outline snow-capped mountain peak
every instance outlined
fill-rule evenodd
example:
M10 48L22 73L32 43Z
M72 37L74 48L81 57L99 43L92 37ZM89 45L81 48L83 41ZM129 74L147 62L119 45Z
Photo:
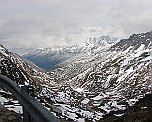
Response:
M55 68L58 64L64 62L66 60L71 59L77 57L83 57L96 55L96 51L97 52L104 49L104 50L108 48L112 45L119 41L119 39L115 38L112 37L108 35L109 36L104 36L88 38L87 41L83 42L84 43L77 44L70 46L57 46L50 48L39 48L30 52L25 55L23 55L23 57L34 62L36 64L42 68L46 70L50 70ZM41 60L42 58L42 62Z

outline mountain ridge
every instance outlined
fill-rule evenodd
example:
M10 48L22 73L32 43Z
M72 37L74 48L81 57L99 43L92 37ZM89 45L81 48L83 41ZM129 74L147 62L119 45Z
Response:
M106 46L108 47L113 44L117 42L119 40L116 38L114 38L108 35L106 36L104 36L88 38L87 41L83 42L84 43L77 44L70 46L57 46L50 48L39 48L32 51L22 56L25 58L32 61L36 64L42 68L46 69L44 70L49 70L57 68L59 64L65 61L66 60L74 58L77 56L79 56L79 57L84 55L86 56L93 55L94 51L97 50L101 50L100 48L106 47Z
M91 58L88 56L72 58L72 60L68 60L61 65L61 67L51 71L49 73L39 69L35 68L33 69L33 65L21 58L8 51L2 47L0 49L1 58L1 62L0 66L8 70L0 71L6 76L8 76L7 73L13 74L10 70L12 66L8 64L15 64L16 67L21 73L26 72L30 74L28 75L24 74L30 79L31 84L35 87L36 94L44 105L52 111L56 116L73 121L95 121L102 120L103 115L107 114L111 111L122 111L122 114L129 106L133 106L140 98L144 98L145 94L151 94L152 88L152 71L151 73L152 65L152 50L151 46L152 40L151 38L152 32L147 33L141 35L143 36L139 41L139 36L132 36L128 39L122 40L111 47L105 49L101 48L95 52ZM122 49L122 42L128 45ZM8 63L3 63L7 59ZM145 43L145 42L148 38L150 40ZM130 39L131 44L127 42ZM135 39L136 44L133 43ZM24 67L22 72L23 63ZM37 84L32 84L34 82ZM16 66L19 65L19 67Z

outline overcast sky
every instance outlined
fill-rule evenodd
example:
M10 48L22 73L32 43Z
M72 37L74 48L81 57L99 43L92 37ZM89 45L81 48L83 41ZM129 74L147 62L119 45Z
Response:
M93 33L98 33L95 35L100 35L108 33L121 38L127 37L131 34L136 33L150 31L152 30L152 0L0 0L0 44L1 44L8 48L29 47L43 47L53 45L63 44L74 43L82 41L79 37L83 37L83 40Z

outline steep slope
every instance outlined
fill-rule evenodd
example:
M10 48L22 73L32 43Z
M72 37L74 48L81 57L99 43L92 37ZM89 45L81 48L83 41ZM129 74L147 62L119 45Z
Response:
M0 73L8 77L14 81L19 85L21 86L24 85L28 85L31 87L32 91L31 91L34 96L36 95L37 96L39 95L41 91L41 87L46 84L47 84L50 86L54 86L55 83L54 82L47 73L32 63L24 59L23 59L19 56L18 55L8 51L8 50L1 45L0 48ZM6 101L4 102L9 102L10 99L14 101L12 102L13 103L17 103L14 100L14 98L10 93L5 91L4 89L0 89L0 95L2 98L0 101L1 102ZM8 107L11 109L9 106Z
M127 39L123 39L115 45L114 44L111 48L111 50L115 50L120 51L121 50L125 50L130 47L133 46L134 46L134 49L136 49L140 47L142 43L143 44L145 45L145 48L148 48L152 46L152 41L151 43L152 35L152 31L150 31L150 32L138 34L134 34L132 35Z
M8 50L1 45L0 48L0 61L1 73L6 76L12 79L12 80L16 80L18 83L31 84L29 83L34 82L38 84L42 84L48 82L49 84L53 84L55 82L51 81L51 80L48 74L46 74L46 72L35 65L33 63L21 58L19 55L9 52ZM20 78L22 79L17 79Z
M102 115L111 112L109 111L125 110L129 106L134 105L138 99L144 97L145 94L151 93L152 89L152 77L151 72L152 64L151 66L152 58L152 50L151 46L152 40L151 36L152 32L147 33L143 34L139 34L132 36L128 39L122 40L118 43L110 48L108 51L103 52L98 52L98 56L89 62L90 61L86 61L83 65L82 60L73 62L55 71L52 75L55 75L55 78L61 79L63 85L68 85L77 92L71 97L75 96L75 103L69 103L65 100L62 101L63 104L61 106L58 104L62 109L64 105L64 112L67 108L70 111L66 105L67 104L74 106L73 111L71 109L71 113L76 113L79 111L79 117L84 117L93 121L97 120L102 117ZM122 49L123 45L128 45L127 48ZM74 119L78 118L78 114L76 114ZM67 116L73 116L69 112ZM82 72L75 73L80 70ZM131 43L135 41L137 43ZM85 65L91 65L88 67ZM59 73L58 70L62 70ZM67 89L65 92L66 93ZM142 35L142 39L141 36Z

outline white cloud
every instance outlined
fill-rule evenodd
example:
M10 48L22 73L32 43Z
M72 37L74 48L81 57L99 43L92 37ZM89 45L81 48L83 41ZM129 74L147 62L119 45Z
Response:
M57 44L64 44L69 41L69 36L74 38L82 35L83 34L85 35L86 29L93 28L97 30L102 29L99 34L103 34L103 28L110 33L116 32L113 30L119 29L119 34L112 34L118 36L122 35L124 38L124 32L126 37L127 36L131 35L129 34L147 31L151 30L152 12L151 6L152 2L151 0L90 0L23 0L25 1L17 0L0 0L0 43L4 44L5 46L10 48L15 47L34 47L47 46ZM77 42L81 42L78 39ZM110 27L111 32L109 30ZM88 33L86 35L89 36Z
M151 14L152 16L152 11L145 11L144 13L134 16L130 16L127 21L127 24L123 24L125 25L123 26L126 33L136 33L134 32L138 33L147 31L151 31L152 30L152 26L151 21L152 23L152 18Z
M151 23L152 19L151 14L152 16L152 7L151 9L152 1L150 0L126 0L128 1L121 0L119 4L111 9L111 13L109 13L111 17L112 19L113 17L114 22L118 24L122 27L123 30L126 35L129 35L133 33L138 33L142 32L151 31L152 29L152 25Z

